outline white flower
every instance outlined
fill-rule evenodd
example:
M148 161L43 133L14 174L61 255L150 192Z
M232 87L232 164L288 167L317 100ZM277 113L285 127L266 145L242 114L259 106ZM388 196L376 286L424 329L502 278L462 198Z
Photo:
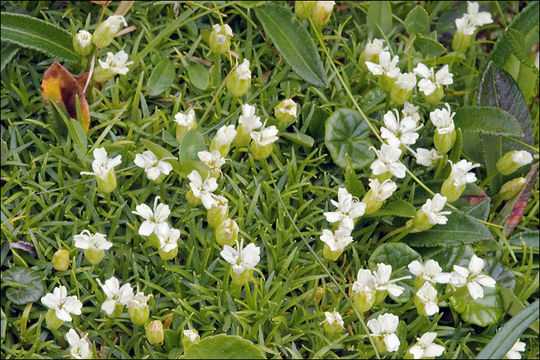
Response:
M244 59L242 63L237 67L236 72L237 78L243 80L251 79L250 62L246 59Z
M412 73L403 73L398 75L395 84L397 86L404 90L408 91L412 91L414 88L417 82L415 74L411 72Z
M325 319L322 323L327 323L331 325L337 325L341 327L343 327L344 323L340 314L334 308L334 312L325 312Z
M109 69L114 73L123 75L127 73L129 70L127 66L133 64L133 60L128 62L128 54L121 50L115 54L111 52L107 52L107 57L105 61L98 60L100 67L105 70Z
M436 109L430 113L430 118L432 123L436 128L437 133L441 135L445 134L449 134L453 132L455 128L453 119L456 113L451 112L451 109L448 103L445 103L446 109Z
M397 328L399 321L398 315L389 314L379 315L376 319L372 319L368 321L367 326L372 331L373 336L382 337L388 352L393 352L399 350L400 341L396 334Z
M197 153L199 158L210 170L212 172L221 173L221 168L225 163L225 158L223 158L220 152L216 150L210 151L201 151Z
M251 131L250 135L252 139L257 145L264 146L269 145L273 143L278 140L278 129L274 126L273 125L267 128L264 128L260 131Z
M390 78L396 78L400 74L400 70L397 66L398 60L399 62L399 58L396 54L391 60L391 54L387 51L382 51L379 55L379 65L369 61L366 61L365 64L370 72L374 75L385 75Z
M416 150L416 160L417 164L425 166L431 166L434 162L442 157L443 156L439 155L436 149L432 149L418 148Z
M419 107L412 104L408 102L405 102L402 111L403 116L406 117L410 117L418 124L421 120L419 112Z
M406 167L399 161L402 151L397 147L392 146L387 144L382 144L380 150L376 150L373 146L369 148L376 153L378 159L373 162L370 167L374 175L381 175L387 172L389 172L398 178L404 178L406 173Z
M414 359L433 358L441 355L444 351L444 347L440 345L433 343L437 335L435 332L427 332L419 338L417 338L417 343L411 347L409 351L414 357Z
M131 213L141 216L145 221L140 225L138 233L143 236L150 236L150 234L155 233L157 236L157 228L160 223L166 222L170 214L170 210L168 205L164 204L157 204L161 196L156 196L154 200L154 208L153 212L149 206L145 204L141 204L136 206L136 210Z
M345 188L341 187L338 190L338 201L331 200L332 204L338 209L334 212L325 212L324 215L329 223L334 223L340 221L344 228L348 228L352 231L354 227L354 219L355 219L365 214L366 204L353 197Z
M534 63L538 70L539 68L540 70L539 65L540 67L539 58L540 52L537 52L536 59L535 57L535 61Z
M477 2L473 2L467 1L467 11L466 15L475 26L482 26L493 22L490 12L479 12L479 5Z
M127 26L127 23L123 15L112 15L107 18L103 23L105 25L109 28L110 28L110 32L115 34L120 30L121 26L122 25Z
M193 109L189 109L185 114L181 112L179 112L175 115L174 120L177 124L186 128L189 130L195 128L196 122L196 115L194 110Z
M92 38L92 34L89 32L85 30L80 30L75 36L76 41L79 43L82 48L86 48L86 47L91 45Z
M512 154L512 161L522 166L526 165L532 162L533 160L532 156L529 152L525 151L514 151Z
M369 179L369 186L371 190L373 195L377 200L381 202L385 200L391 196L397 188L397 186L392 180L388 179L381 184L378 179Z
M436 89L436 88L440 88L444 85L449 85L453 83L453 74L449 72L449 68L448 65L445 65L439 70L435 73L433 68L429 68L425 65L420 62L414 70L414 73L418 76L422 78L418 84L419 90L427 96L431 95Z
M200 199L203 205L207 209L209 209L218 204L213 195L213 191L215 191L218 187L216 179L213 177L209 176L203 181L201 176L197 170L193 170L188 176L190 183L189 185L194 197Z
M323 12L328 13L332 11L335 4L335 1L316 1L315 4L315 9L317 9L313 12L325 11Z
M421 278L424 280L433 284L438 283L448 283L451 277L450 273L443 272L437 261L430 259L424 265L416 260L412 261L408 266L409 271L416 276Z
M107 298L107 300L102 304L101 308L107 315L111 315L115 309L117 304L124 305L128 305L132 301L133 297L133 290L128 282L127 284L124 284L121 288L118 280L114 276L107 280L103 284L98 278L97 281L102 288Z
M234 35L232 31L232 30L228 24L224 24L223 28L220 24L215 24L214 26L213 24L213 29L216 34L215 38L217 43L221 45L225 43L227 37L233 37Z
M465 185L467 183L472 183L476 181L476 177L474 173L469 171L476 167L480 167L480 164L473 164L462 158L458 163L454 164L449 160L451 167L451 172L450 176L455 186L458 187Z
M320 235L320 240L327 244L331 251L334 252L341 251L354 240L350 235L349 229L338 229L333 232L327 229L324 229L321 236Z
M87 230L83 230L80 234L73 236L75 243L75 247L85 250L89 249L96 250L108 250L113 246L112 242L108 241L105 234L97 233L93 235Z
M144 292L140 292L137 283L137 292L127 304L127 308L129 309L134 308L140 309L145 308L147 307L147 303L152 294L146 295L144 295Z
M121 163L121 154L112 159L108 159L106 150L102 147L99 148L95 148L93 152L94 159L92 165L93 172L81 172L80 175L94 175L99 178L103 180L107 180L110 172L114 171L114 167L115 167Z
M457 29L456 33L459 32L466 35L473 35L476 30L477 26L471 21L470 17L466 16L466 14L463 14L465 15L455 20L456 29Z
M376 288L376 281L375 277L370 270L364 269L360 269L358 272L356 281L352 284L352 291L353 295L359 293L366 295L366 300L368 301L375 295L376 291L375 286Z
M443 209L447 199L445 196L442 196L438 193L434 195L433 199L427 199L425 204L422 207L423 212L427 215L429 223L433 225L438 224L446 224L447 220L446 215L451 214L451 211L440 211Z
M394 112L388 111L383 117L385 127L381 127L381 137L387 140L389 145L395 148L399 148L402 144L411 145L415 143L419 136L417 132L423 125L417 126L417 122L410 117L403 117L400 121L398 111L394 109Z
M391 295L395 297L399 296L406 289L393 283L402 280L411 278L411 276L407 276L392 280L390 279L392 272L392 267L393 266L381 263L377 263L377 269L372 273L375 277L376 287L377 290L382 291L386 290Z
M466 285L470 294L473 299L483 298L484 294L482 286L489 287L495 287L496 281L489 276L481 273L484 266L484 260L483 260L475 255L473 255L467 268L456 265L453 266L454 271L451 273L451 277L449 282L454 288L461 287Z
M190 330L183 330L183 335L188 338L190 342L195 343L199 341L200 339L200 337L196 330L188 329Z
M237 132L234 125L225 126L225 125L218 129L218 130L213 140L218 149L219 148L223 146L229 146L237 135Z
M255 105L243 104L242 107L242 114L238 120L238 124L241 125L246 132L251 132L252 130L260 128L262 124L259 117L255 115Z
M388 46L383 47L384 43L383 40L377 39L373 39L372 41L368 41L365 47L364 52L367 56L367 58L369 58L374 55L380 55L381 51L386 51L388 50Z
M520 352L524 352L525 350L526 344L518 339L516 342L504 357L508 359L521 359L521 355Z
M236 244L237 250L227 245L225 245L223 250L220 253L223 258L229 263L233 265L232 269L236 274L240 274L244 272L252 269L259 263L260 259L260 248L256 246L252 243L243 248L243 239L241 239L240 245L236 239Z
M280 102L276 108L276 110L280 112L281 113L289 115L293 117L294 118L296 118L297 114L297 104L291 99L286 99L281 102Z
M87 333L81 338L74 329L70 329L65 336L70 346L70 353L73 358L78 359L86 359L91 358L92 354L90 345L87 339Z
M426 315L430 316L435 314L439 312L439 309L437 299L437 291L430 282L425 282L419 290L417 291L416 296L424 305L424 310L425 308Z
M158 159L152 151L148 150L140 154L136 154L134 162L137 166L144 169L147 175L150 180L156 180L161 174L168 175L172 169L172 165L168 162Z
M63 321L71 321L72 319L71 314L77 315L81 315L82 303L78 300L77 296L67 296L67 288L61 285L53 289L53 293L48 293L41 298L42 304L51 309L55 310L55 314L57 318Z
M167 222L163 222L157 225L156 234L159 240L160 245L160 249L165 252L169 252L174 249L178 247L178 240L180 237L180 230L171 228Z

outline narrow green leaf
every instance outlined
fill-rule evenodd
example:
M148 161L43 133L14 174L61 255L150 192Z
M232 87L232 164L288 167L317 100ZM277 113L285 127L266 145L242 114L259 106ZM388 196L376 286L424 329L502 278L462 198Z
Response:
M514 316L516 315L526 307L521 301L514 293L513 291L504 287L499 288L499 289L503 302L504 309L509 315ZM529 327L538 334L540 331L540 323L538 319L532 323Z
M358 176L352 167L349 156L347 154L345 157L346 164L345 175L345 186L349 193L356 197L361 198L365 195L366 192L364 187Z
M19 49L20 48L16 46L11 44L6 45L8 46L2 46L1 55L1 60L0 73L5 67L12 59L15 56Z
M498 108L487 106L468 107L463 107L457 110L454 119L455 126L461 128L462 131L477 132L493 135L523 136L523 133L519 124L513 116L507 112Z
M156 65L149 78L146 87L146 91L149 96L155 96L160 94L164 92L170 88L175 80L175 71L174 64L168 58L164 58Z
M477 354L476 359L502 359L515 343L523 332L538 318L540 313L538 310L539 304L538 298L536 301L521 311L509 321L501 328L481 352Z
M428 32L430 23L430 19L425 9L422 6L418 5L409 12L405 19L405 27L409 35L424 34Z
M294 142L301 145L309 148L313 147L314 143L314 139L310 136L305 134L295 133L280 133L280 137L281 136Z
M383 37L383 35L389 34L392 29L392 12L391 3L388 1L374 1L369 4L367 12L366 20L366 24L368 31L368 33L373 34L374 37Z
M326 87L326 75L319 54L311 37L304 26L295 19L291 11L287 8L277 4L267 3L254 9L259 20L262 24L266 35L270 38L280 53L295 72L306 81L318 87Z
M264 354L253 343L238 336L234 336L223 334L203 338L199 343L191 345L188 349L186 349L182 358L193 359L265 359Z
M538 253L540 250L540 243L538 239L540 238L540 234L538 230L534 231L527 230L529 231L524 231L519 233L512 236L508 239L509 243L516 246L523 247L522 240L526 247L532 248L535 253Z
M451 151L448 159L454 163L457 163L461 158L462 146L463 142L463 138L461 129L458 127L456 130L456 140L454 145Z
M3 41L15 44L25 48L28 48L39 51L51 56L71 62L77 62L80 57L74 52L71 34L63 29L47 22L27 15L2 12L1 15L0 35Z
M528 67L534 68L535 66L533 62L525 55L526 51L524 48L524 36L519 31L512 28L508 28L504 35L506 38L514 56L524 65Z
M198 62L194 62L187 65L187 70L189 79L192 85L199 89L204 90L208 87L209 83L209 71L205 66Z

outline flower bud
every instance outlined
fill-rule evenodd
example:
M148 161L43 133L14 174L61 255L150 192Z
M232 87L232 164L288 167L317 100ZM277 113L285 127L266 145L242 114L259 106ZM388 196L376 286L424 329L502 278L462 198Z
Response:
M124 309L124 305L120 304L121 303L116 303L113 312L109 315L108 315L110 319L119 317L122 313Z
M375 302L375 296L374 296L368 292L359 292L353 295L353 303L355 307L358 311L359 313L363 313L371 309Z
M266 145L260 145L255 143L251 143L251 152L253 156L254 159L259 160L263 160L269 157L273 151L273 143Z
M434 137L434 145L440 155L444 155L445 154L450 150L451 150L454 145L456 138L456 134L455 130L450 133L441 134L440 135L438 131L435 132Z
M164 337L163 325L161 321L159 320L154 320L146 325L146 336L149 343L153 345L163 343Z
M447 198L447 202L452 202L458 199L466 188L466 184L459 186L459 187L454 184L454 179L450 176L449 178L444 181L442 186L441 189L441 195L446 197Z
M372 190L369 190L366 194L362 200L362 202L366 204L366 208L364 213L365 215L373 213L379 210L385 202L384 200L382 201L377 197L374 194Z
M341 315L336 311L332 312L325 312L325 316L326 318L322 323L325 330L330 336L338 334L342 332L343 330L343 323L344 325Z
M509 200L513 198L519 194L526 182L526 178L520 177L509 181L504 184L503 185L500 190L498 195L500 196L502 200Z
M167 261L168 261L174 258L178 255L178 248L175 248L169 251L165 251L161 248L158 249L159 256L160 256L162 260Z
M425 231L429 229L435 225L430 223L428 217L422 208L420 208L416 213L414 218L412 220L412 225L415 228L411 231L414 232L418 232ZM409 222L406 224L409 225Z
M141 292L137 292L133 299L129 302L127 306L128 310L128 313L133 324L138 325L144 325L148 321L149 315L149 307L147 303L148 300L151 295L146 296Z
M473 39L474 35L470 35L463 33L458 29L457 29L455 33L454 37L452 40L452 49L455 51L465 50L471 43Z
M217 243L221 246L228 245L233 246L238 237L239 228L237 224L234 220L230 219L226 219L220 223L216 228L215 233Z
M253 131L251 134L252 141L250 147L253 158L257 160L261 160L265 159L271 155L273 148L274 142L278 140L278 131L275 126L271 126L260 131Z
M91 264L96 265L100 263L104 257L105 254L103 249L97 249L89 248L91 249L87 249L83 250L84 254L86 258Z
M193 109L189 109L185 114L180 112L175 115L174 121L176 124L176 140L180 145L186 133L190 130L197 128L197 124L195 111Z
M274 115L277 120L282 123L287 123L291 121L297 117L297 104L291 99L285 99L278 104L274 109Z
M73 38L73 43L74 49L77 54L81 56L85 56L89 55L92 49L92 35L88 31L84 30L80 30Z
M122 25L127 26L127 23L122 15L113 15L106 20L99 24L94 32L93 37L93 42L96 47L100 49L107 47L113 40L116 35L119 31L121 29Z
M56 315L56 310L49 308L46 314L45 318L47 327L51 330L55 330L59 328L64 322L63 320L59 319Z
M64 271L68 269L70 264L70 258L69 253L68 251L64 249L59 249L61 250L57 250L53 256L52 261L54 269L58 271Z
M253 269L245 270L241 273L238 274L231 269L231 273L230 271L232 281L236 284L242 286L242 285L246 285L252 278L253 274Z
M250 62L245 58L243 62L240 66L237 66L229 76L226 83L227 88L234 96L239 97L243 96L247 91L250 88L251 80Z
M107 174L107 178L103 179L98 176L96 176L96 180L98 189L98 191L105 193L110 193L116 189L117 185L117 181L114 168L113 170L112 168Z
M233 32L229 25L226 24L223 26L216 24L213 27L212 31L209 36L209 45L212 51L217 54L221 54L227 52L230 47L230 38L233 37Z
M315 3L314 1L296 1L294 2L295 14L296 18L300 20L308 18L311 15L313 7L314 7Z
M496 168L499 173L503 175L507 175L511 174L521 167L530 163L533 161L532 155L526 151L514 150L509 152L504 155L498 160L496 164Z
M230 149L232 143L237 136L237 132L234 125L224 126L219 129L216 134L212 140L210 147L210 151L215 151L213 150L219 151L222 157L226 157Z
M424 95L424 97L428 103L435 104L439 103L440 101L444 96L444 91L442 87L443 86L437 86L434 92L429 95Z
M191 206L195 207L200 205L201 203L201 202L200 198L195 197L191 189L186 193L186 199Z
M325 258L332 261L336 261L339 257L342 254L343 250L332 251L328 245L326 244L324 244L323 253L324 258Z
M183 336L181 341L183 346L184 350L185 351L194 344L195 344L199 343L200 339L200 337L198 333L195 329L192 329L188 330L183 330Z
M378 76L378 83L381 89L387 92L387 93L391 93L391 91L394 87L395 86L396 78L390 77L385 74L381 74L383 75Z
M148 237L148 238L150 245L150 246L158 248L160 247L160 242L158 237L155 233L151 233Z
M329 20L332 13L333 8L335 4L335 1L316 1L314 6L312 7L312 11L311 15L314 23L320 26L327 24Z
M207 222L211 227L216 228L228 218L228 200L222 196L216 196L215 198L217 201L217 205L210 208L207 212Z

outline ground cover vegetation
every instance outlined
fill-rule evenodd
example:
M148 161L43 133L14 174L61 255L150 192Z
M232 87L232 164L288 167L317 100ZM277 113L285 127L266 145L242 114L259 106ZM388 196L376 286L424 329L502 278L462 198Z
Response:
M538 291L538 118L538 2L262 2L2 1L1 6L1 316L1 358L538 358Z

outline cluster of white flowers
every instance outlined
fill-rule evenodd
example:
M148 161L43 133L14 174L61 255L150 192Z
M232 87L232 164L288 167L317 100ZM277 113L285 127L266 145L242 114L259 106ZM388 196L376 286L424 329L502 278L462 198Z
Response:
M479 12L479 5L477 2L473 2L467 1L467 12L460 17L455 20L456 29L463 34L468 35L473 35L478 27L488 24L493 22L490 12Z

